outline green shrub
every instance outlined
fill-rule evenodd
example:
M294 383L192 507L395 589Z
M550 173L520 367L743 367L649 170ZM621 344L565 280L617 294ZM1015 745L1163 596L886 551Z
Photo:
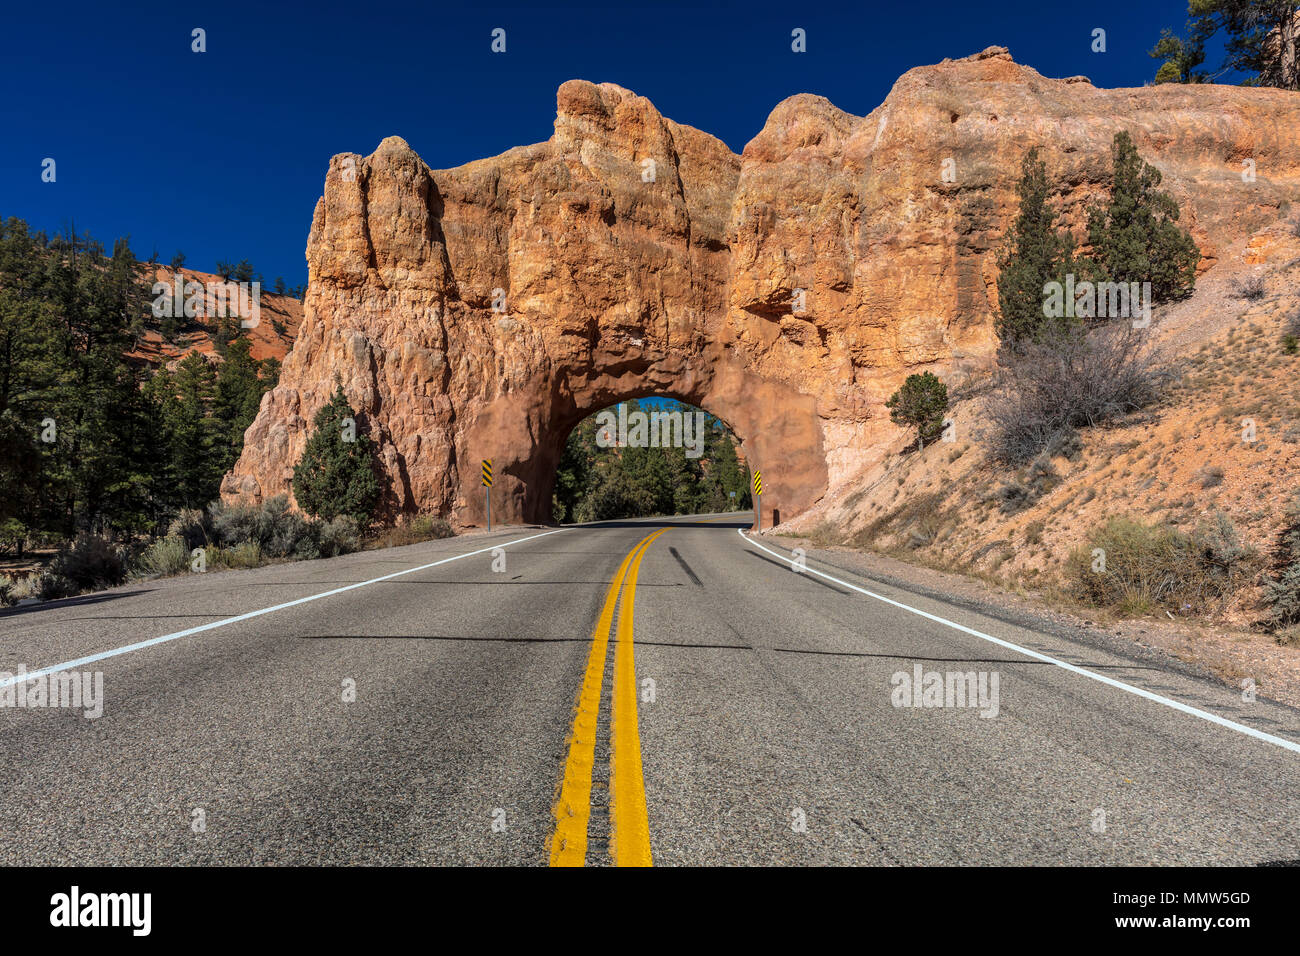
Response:
M450 524L445 518L427 515L420 515L411 521L410 526L411 533L421 540L441 539L453 536L454 532Z
M11 579L7 576L0 576L0 606L7 606L17 600L12 597L13 583Z
M36 595L42 600L52 600L74 596L82 590L77 584L65 576L46 571L37 576L35 584Z
M294 557L302 559L320 557L317 541L318 524L307 520L300 513L288 510L287 500L282 496L271 500L263 510L269 520L269 536L261 542L265 555L274 558ZM283 506L276 511L266 512L265 508L273 503Z
M96 590L121 584L127 577L127 563L122 551L106 538L89 534L82 534L77 537L71 546L61 550L50 565L49 572L53 577L65 579L77 590Z
M315 524L289 508L287 495L279 495L268 499L260 505L244 502L230 505L217 501L209 505L209 519L214 540L225 549L245 543L256 543L259 547L259 553L278 558L289 557L310 558L319 556Z
M28 535L28 529L23 523L12 517L0 520L0 552L9 552L20 554L26 542Z
M1013 477L1004 482L994 493L1002 513L1008 515L1014 514L1029 507L1059 484L1061 479L1045 453L1031 463L1023 477Z
M361 536L354 518L344 515L327 522L320 522L317 527L319 552L321 557L329 557L351 553L360 550L362 545Z
M1084 546L1071 555L1069 569L1082 597L1090 604L1114 608L1124 613L1146 613L1161 606L1180 611L1202 611L1230 596L1248 577L1256 557L1252 550L1242 545L1230 520L1220 511L1212 520L1187 533L1167 523L1144 524L1126 517L1113 517L1090 533ZM1095 548L1103 551L1104 570L1095 570Z
M440 517L425 515L418 515L412 518L401 521L379 534L375 540L375 546L382 548L402 546L454 536L455 532L447 520Z
M246 541L231 547L220 550L220 562L230 568L253 568L262 564L262 552L259 544L254 541Z
M1224 470L1218 466L1207 465L1202 467L1196 472L1195 477L1200 483L1203 489L1208 489L1221 484L1224 479Z
M1019 479L1014 477L1003 482L995 492L994 496L999 503L999 508L1004 515L1014 514L1030 506L1033 502L1032 493L1026 484Z
M1275 630L1274 637L1276 643L1282 646L1295 647L1300 647L1300 627L1292 626Z
M203 547L208 543L209 521L203 510L199 509L182 509L172 521L168 528L168 536L180 536L184 541L188 549Z
M173 534L155 541L143 551L136 561L137 571L147 576L169 576L189 570L191 551L186 540L179 535Z
M259 505L241 501L231 505L217 499L208 505L209 520L214 542L221 547L227 547L251 540L258 540L261 509Z
M906 546L912 549L930 546L936 542L942 533L945 522L945 516L934 512L927 512L918 516L909 526L907 538L905 542Z
M578 503L573 517L576 523L611 520L632 516L656 514L656 503L652 491L623 471L611 471L603 476L595 487Z

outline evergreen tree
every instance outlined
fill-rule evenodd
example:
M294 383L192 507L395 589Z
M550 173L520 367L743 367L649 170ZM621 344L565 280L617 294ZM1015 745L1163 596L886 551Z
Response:
M225 464L224 470L229 470L242 451L245 432L256 416L262 396L273 384L270 380L272 376L278 379L279 362L269 365L251 358L251 342L245 338L239 338L230 344L218 374L213 412L221 427Z
M1057 232L1057 216L1048 201L1049 193L1045 163L1038 158L1038 149L1030 150L1022 162L1022 176L1017 186L1019 212L1007 237L1006 246L999 260L1000 273L997 281L999 314L994 327L1003 343L1009 344L1038 337L1050 321L1044 314L1045 284L1054 281L1064 283L1066 273L1078 271L1072 236Z
M1273 559L1272 574L1264 580L1264 602L1269 608L1267 623L1273 628L1290 627L1300 621L1300 496L1295 496L1285 512L1285 523L1279 535Z
M53 384L53 371L49 359L56 345L54 322L42 298L42 268L43 240L30 234L24 221L12 218L0 224L0 521L15 520L27 527L35 520L35 490L40 476L38 437L43 395Z
M1162 61L1154 79L1154 84L1175 83L1203 83L1209 80L1208 74L1198 69L1205 60L1204 39L1194 32L1190 38L1184 39L1166 28L1148 56Z
M729 433L718 423L715 427L711 427L709 433L709 442L706 453L710 463L710 472L720 492L718 496L721 500L721 507L714 510L736 510L744 506L745 494L744 477L741 471L735 445ZM735 497L731 496L734 491Z
M260 361L259 375L262 385L262 392L269 391L278 385L282 364L279 360L273 357L268 357Z
M225 358L232 343L239 338L241 329L240 320L237 316L230 315L224 308L210 327L210 334L217 354Z
M1116 282L1150 282L1154 301L1161 302L1186 296L1192 291L1200 253L1190 235L1176 225L1180 215L1177 203L1169 194L1158 190L1162 177L1158 170L1141 159L1129 134L1123 131L1116 134L1112 147L1114 177L1109 202L1105 207L1094 206L1089 213L1089 241L1092 246L1092 256L1108 280Z
M56 421L57 440L43 444L42 507L49 527L69 536L75 531L134 525L150 495L148 477L132 467L140 377L124 358L131 345L130 329L148 307L149 287L125 240L118 240L110 260L96 241L72 232L51 242L45 262L43 298L57 318L56 344L50 359L52 380L40 399L48 417Z
M557 470L553 498L553 518L558 522L573 520L579 502L591 484L595 461L596 444L595 439L595 421L593 417L587 417L569 433Z
M916 428L919 445L923 449L926 441L937 438L942 431L944 415L948 407L947 387L931 372L908 375L902 387L891 396L885 406L890 409L891 421L900 426Z
M217 399L218 378L216 370L199 352L191 352L180 361L173 372L162 370L156 373L151 385L160 402L167 441L170 449L169 476L174 490L173 499L179 507L200 508L218 496L221 480L228 467L223 423L212 415Z
M718 511L748 506L747 475L741 475L733 437L721 422L705 412L703 435L697 437L703 441L702 456L689 455L685 446L652 447L640 446L601 447L597 442L595 415L585 418L569 435L557 469L552 511L556 521L581 521ZM646 406L634 400L625 403L629 417L636 411L695 414L701 410L679 402ZM729 499L728 491L737 491L737 499Z
M299 506L308 513L329 521L341 515L351 516L362 528L369 524L379 500L380 486L372 465L372 444L369 436L361 432L356 423L356 414L349 404L340 384L329 402L315 416L312 431L301 458L294 468L293 487Z
M1223 35L1225 57L1221 72L1238 71L1247 74L1245 84L1276 87L1289 90L1300 90L1300 0L1191 0L1188 7L1191 18L1192 39L1188 44L1194 49L1203 49L1205 42L1216 35Z
M157 417L158 409L143 388L143 369L126 358L150 305L150 282L124 239L116 241L111 258L95 240L74 230L48 241L43 234L31 234L20 220L10 219L0 227L0 486L0 520L11 519L32 530L68 536L79 530L145 531L158 520L166 490L161 481L167 449Z

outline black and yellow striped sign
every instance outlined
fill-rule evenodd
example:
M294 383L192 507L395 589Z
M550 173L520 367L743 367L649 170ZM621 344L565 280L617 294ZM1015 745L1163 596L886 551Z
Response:
M482 484L486 487L491 487L493 483L492 464L490 459L482 459Z
M762 477L761 472L757 471L753 475L753 485L754 495L762 495Z

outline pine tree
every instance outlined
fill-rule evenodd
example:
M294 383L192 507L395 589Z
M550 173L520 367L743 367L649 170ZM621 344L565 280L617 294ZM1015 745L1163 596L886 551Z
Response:
M1095 205L1089 212L1089 241L1092 246L1092 257L1108 280L1115 282L1150 282L1153 301L1160 302L1183 297L1192 291L1200 253L1190 235L1176 225L1181 212L1172 196L1158 190L1162 178L1159 170L1142 160L1129 134L1122 131L1115 136L1112 147L1113 179L1109 203L1104 207Z
M1019 213L1007 237L1006 247L999 261L1000 272L997 283L999 315L994 328L1003 343L1010 344L1037 337L1051 321L1044 316L1045 285L1051 281L1064 282L1067 272L1078 271L1072 237L1057 232L1057 216L1048 202L1049 194L1045 163L1038 159L1038 149L1029 150L1022 163L1022 176L1017 186Z
M251 344L247 338L238 338L228 346L225 358L218 373L213 415L221 423L222 441L226 463L225 470L232 466L242 450L245 432L256 416L262 396L273 384L269 380L273 375L278 378L279 362L271 366L251 358Z
M131 345L130 328L148 308L149 287L125 240L117 241L112 258L105 257L102 245L73 231L49 243L42 296L58 318L57 342L50 358L54 377L41 402L57 425L57 441L44 445L42 493L48 526L70 537L74 531L133 524L139 518L141 502L149 496L141 474L131 467L133 426L127 412L132 409L140 379L124 357Z
M1247 74L1246 84L1276 87L1289 90L1300 90L1300 0L1191 0L1189 7L1193 35L1201 43L1218 34L1225 35L1223 72L1236 70Z
M1154 84L1177 83L1203 83L1209 80L1208 74L1198 69L1205 60L1204 38L1194 33L1186 40L1165 28L1153 49L1149 52L1149 56L1162 61L1153 80Z
M228 466L222 422L212 416L217 397L217 372L199 352L191 352L177 364L174 372L159 371L151 385L160 398L167 439L170 447L170 477L174 487L174 499L178 506L189 508L202 507L218 496L221 480Z
M313 428L301 458L294 468L293 487L299 506L308 513L329 521L341 515L351 516L362 528L370 523L380 496L380 485L373 468L371 439L356 425L356 413L351 407L340 384L329 402L315 416Z
M890 410L891 421L900 426L916 428L919 445L923 449L926 441L938 437L942 430L944 415L948 407L947 387L930 371L919 374L909 375L900 389L893 394L885 404Z
M54 326L42 296L42 267L43 241L29 233L24 221L12 217L0 225L0 520L20 521L26 528L35 521L34 509L40 473L38 438L42 394L53 384L48 358L54 344Z

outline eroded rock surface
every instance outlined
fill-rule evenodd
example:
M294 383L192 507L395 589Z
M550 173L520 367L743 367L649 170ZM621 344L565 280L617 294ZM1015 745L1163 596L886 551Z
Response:
M1178 85L1099 91L1084 78L1047 79L995 47L978 55L910 70L868 117L848 115L820 96L801 94L781 102L739 157L715 137L664 118L647 99L614 85L573 80L560 87L552 139L447 171L430 170L402 139L390 136L369 158L347 153L332 159L307 243L310 285L303 322L276 389L267 394L223 494L261 497L286 492L312 418L339 380L376 441L389 485L385 510L448 513L464 524L482 521L479 459L495 460L494 516L508 520L548 520L555 467L567 433L583 416L624 398L666 394L708 409L733 426L752 465L763 470L765 525L774 509L789 518L863 470L897 433L882 404L907 374L927 368L949 378L992 357L997 245L1016 209L1015 186L1024 152L1039 145L1066 221L1081 231L1089 202L1107 189L1112 134L1126 128L1145 159L1159 167L1210 267L1226 244L1277 220L1280 206L1300 199L1300 96L1280 90Z

